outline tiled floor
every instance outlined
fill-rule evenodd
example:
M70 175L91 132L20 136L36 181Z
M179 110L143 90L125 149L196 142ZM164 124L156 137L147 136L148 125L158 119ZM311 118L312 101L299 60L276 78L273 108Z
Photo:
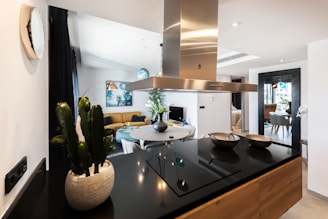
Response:
M269 136L273 139L273 141L284 144L289 145L293 144L292 143L292 134L286 130L286 127L279 127L278 131L276 133L274 129L271 133L272 127L272 125L270 124L266 124L265 127L264 131L264 135Z

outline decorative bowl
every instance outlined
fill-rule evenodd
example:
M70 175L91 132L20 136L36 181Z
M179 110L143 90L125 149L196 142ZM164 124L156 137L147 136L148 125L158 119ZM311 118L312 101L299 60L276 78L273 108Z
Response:
M240 137L231 133L211 133L207 135L209 135L213 143L217 146L223 148L232 148L238 144L240 140Z
M246 138L248 143L255 147L262 148L264 148L270 146L272 143L272 138L262 135L249 134L245 136Z

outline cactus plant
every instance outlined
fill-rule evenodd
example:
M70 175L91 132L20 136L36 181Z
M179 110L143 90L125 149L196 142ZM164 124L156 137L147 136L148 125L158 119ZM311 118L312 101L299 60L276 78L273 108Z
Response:
M111 129L104 129L103 120L103 113L100 105L91 106L89 99L86 97L80 97L78 102L79 116L75 126L74 119L70 106L65 102L58 102L56 108L56 113L62 134L54 137L51 139L51 143L58 145L64 145L67 149L67 156L71 163L70 168L75 174L80 175L84 173L88 176L90 176L89 167L94 163L94 174L99 173L99 165L103 165L107 155L114 147L111 146L113 130Z

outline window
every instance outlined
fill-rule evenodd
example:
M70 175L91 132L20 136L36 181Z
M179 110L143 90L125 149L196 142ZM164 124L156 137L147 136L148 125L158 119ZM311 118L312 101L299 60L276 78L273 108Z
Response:
M268 83L264 84L264 104L268 104L277 103L277 111L284 111L289 108L288 107L288 103L292 100L292 83L290 82L276 82L272 83Z

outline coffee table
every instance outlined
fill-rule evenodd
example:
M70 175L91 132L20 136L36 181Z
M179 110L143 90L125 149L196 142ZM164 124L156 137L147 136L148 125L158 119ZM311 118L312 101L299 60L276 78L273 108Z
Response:
M126 127L119 128L116 132L115 138L117 143L121 143L121 139L125 139L129 141L136 142L134 141L138 141L139 140L132 137L131 138L131 133L134 129L135 130L139 128L139 126L124 126Z

